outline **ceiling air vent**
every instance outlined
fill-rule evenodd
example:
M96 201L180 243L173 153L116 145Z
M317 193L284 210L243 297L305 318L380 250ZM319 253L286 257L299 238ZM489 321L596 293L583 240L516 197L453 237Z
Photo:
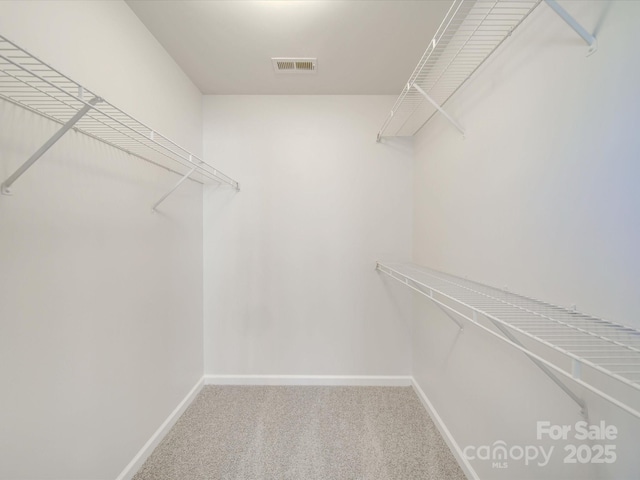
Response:
M275 73L315 73L317 68L317 58L271 58Z

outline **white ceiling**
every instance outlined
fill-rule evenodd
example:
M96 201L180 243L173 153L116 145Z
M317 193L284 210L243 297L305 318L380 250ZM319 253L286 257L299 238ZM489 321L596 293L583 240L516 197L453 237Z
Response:
M425 0L419 1L397 0L364 1L332 0L265 1L127 0L128 4L151 32L204 94L399 94L431 39L450 5L451 0ZM270 57L318 57L318 74L275 74Z

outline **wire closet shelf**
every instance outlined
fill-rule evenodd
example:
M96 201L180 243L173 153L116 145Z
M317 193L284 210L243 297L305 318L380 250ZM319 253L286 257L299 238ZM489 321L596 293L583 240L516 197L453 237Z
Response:
M71 125L73 129L127 153L186 178L202 183L218 182L239 189L239 183L179 145L110 103L31 54L6 38L0 35L0 98L29 110L62 125Z
M629 388L634 398L640 398L640 332L626 326L568 309L417 265L404 263L378 263L377 270L404 284L413 290L427 297L449 313L473 323L521 351L553 377L561 376L568 378L638 418L640 413L637 406L631 406L596 388L587 381L596 372ZM485 319L498 328L499 333L485 326L481 319ZM545 355L549 350L560 353L561 357ZM538 348L533 349L521 342L518 338Z
M385 120L378 134L378 141L385 136L412 136L439 110L463 133L463 129L440 108L453 95L539 4L543 0L454 0L448 12Z

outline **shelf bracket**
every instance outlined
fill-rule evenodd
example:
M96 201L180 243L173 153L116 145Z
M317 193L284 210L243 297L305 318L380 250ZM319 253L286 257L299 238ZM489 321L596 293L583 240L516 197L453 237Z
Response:
M527 355L528 358L550 379L574 401L580 408L580 412L585 419L587 419L588 415L586 403L580 398L563 382L541 362L537 360L537 359ZM492 324L509 340L519 346L525 348L523 344L504 326L490 318L489 319ZM575 365L573 374L574 378L581 378L575 372Z
M152 211L153 213L157 212L157 207L176 190L180 187L180 185L184 182L193 174L196 169L195 165L191 170L184 175L177 183L152 206Z
M556 0L545 0L548 6L554 10L589 46L588 55L593 54L597 49L597 40L595 36L591 34L579 23L561 6L560 6Z
M446 111L425 92L421 87L414 83L410 86L415 88L420 94L424 96L426 100L430 102L454 127L461 132L464 137L465 132L458 122L453 119Z
M457 325L460 331L464 331L464 325L445 309L443 307L436 303L434 303L445 315ZM433 294L431 292L430 298L432 298Z
M99 97L95 97L90 100L68 121L38 150L21 166L0 185L0 190L3 195L11 195L10 187L20 177L45 153L90 110L96 104L103 100Z

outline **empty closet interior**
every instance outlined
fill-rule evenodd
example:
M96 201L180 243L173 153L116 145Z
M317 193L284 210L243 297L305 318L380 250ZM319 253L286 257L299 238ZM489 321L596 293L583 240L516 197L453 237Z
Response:
M640 477L640 296L639 135L640 109L639 2L628 0L240 1L68 0L0 1L0 344L0 479L347 479L635 479Z

